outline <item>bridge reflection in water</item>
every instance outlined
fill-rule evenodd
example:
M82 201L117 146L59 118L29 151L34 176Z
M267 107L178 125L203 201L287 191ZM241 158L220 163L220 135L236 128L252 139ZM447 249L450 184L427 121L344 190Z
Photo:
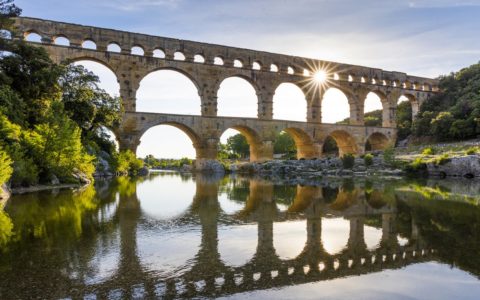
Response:
M71 294L66 296L75 298L94 297L101 299L114 295L127 298L160 296L177 297L220 296L255 290L312 282L399 268L415 263L433 260L436 252L425 243L413 221L406 245L399 245L396 229L396 206L394 200L379 204L374 192L365 193L363 188L343 184L337 187L307 186L297 186L293 202L284 211L280 210L276 200L275 187L271 182L254 179L233 181L244 185L248 183L248 191L243 208L230 215L222 210L218 199L219 189L234 192L235 187L222 186L222 182L214 178L196 177L196 192L190 207L176 220L176 224L201 223L201 243L197 255L187 262L189 267L178 267L187 270L172 276L160 276L143 267L137 246L137 227L142 221L142 209L133 182L129 192L120 195L115 215L120 233L120 262L114 274L104 281L89 285L72 283ZM229 266L220 258L218 231L219 224L242 224L246 222L258 224L258 240L255 255L243 266ZM301 252L295 258L281 259L274 248L274 223L306 219L306 242ZM343 250L335 254L329 254L324 248L321 234L323 220L333 217L344 217L350 224L348 243ZM382 231L380 243L373 249L368 249L364 237L365 219L377 219Z

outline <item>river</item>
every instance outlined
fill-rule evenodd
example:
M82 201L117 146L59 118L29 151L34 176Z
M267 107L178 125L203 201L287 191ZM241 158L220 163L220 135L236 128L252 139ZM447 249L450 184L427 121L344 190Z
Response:
M157 299L167 298L302 299L478 299L480 292L480 185L470 181L437 181L322 179L300 184L258 178L205 176L158 171L140 179L120 178L101 180L80 190L47 191L13 196L0 213L0 299Z

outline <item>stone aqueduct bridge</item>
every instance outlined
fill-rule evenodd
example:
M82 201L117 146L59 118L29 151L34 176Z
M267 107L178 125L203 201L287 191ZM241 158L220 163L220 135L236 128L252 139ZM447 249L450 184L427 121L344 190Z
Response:
M386 71L378 69L230 47L73 24L24 17L16 19L16 32L26 37L33 32L41 36L41 44L55 62L90 60L103 64L115 73L120 86L120 93L126 112L122 125L114 130L121 148L135 150L139 144L142 134L152 127L161 124L168 124L183 130L191 139L196 150L198 167L207 160L216 159L219 139L223 132L230 128L236 129L246 136L251 148L251 161L272 160L274 135L282 130L292 134L297 146L299 158L313 158L321 155L324 141L329 135L335 139L342 153L364 153L367 140L373 149L381 149L396 140L395 116L398 99L403 95L409 99L414 115L418 112L420 105L438 90L436 80L412 76L403 73ZM141 80L150 73L162 69L175 70L185 75L196 85L201 101L201 115L195 116L137 112L135 102ZM222 81L230 77L239 77L249 81L256 91L258 102L258 118L217 117L217 92ZM293 83L304 92L307 103L307 122L293 122L273 119L273 98L276 88L283 83ZM342 91L348 99L350 108L350 125L321 124L321 102L324 94L331 86ZM383 127L366 127L363 120L364 100L371 91L381 98L383 109ZM329 70L327 83L312 88L312 75L319 69ZM55 44L59 37L68 40L68 46ZM85 48L85 40L95 44L94 50ZM111 45L115 45L120 51L114 52Z

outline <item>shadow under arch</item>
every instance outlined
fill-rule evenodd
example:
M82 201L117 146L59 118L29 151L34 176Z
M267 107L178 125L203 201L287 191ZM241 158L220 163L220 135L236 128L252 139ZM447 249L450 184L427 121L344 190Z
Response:
M293 127L283 129L283 131L290 135L294 140L297 152L297 159L304 158L312 158L317 157L321 154L319 150L314 144L313 139L308 133L301 129Z
M345 154L357 154L359 151L357 144L355 139L351 134L344 130L334 130L330 132L329 132L327 136L328 138L328 136L332 137L335 141L338 147L339 151L339 156L343 156Z
M387 136L382 133L378 132L374 132L368 136L366 141L365 148L366 151L372 151L383 150L387 148L390 144L390 142Z

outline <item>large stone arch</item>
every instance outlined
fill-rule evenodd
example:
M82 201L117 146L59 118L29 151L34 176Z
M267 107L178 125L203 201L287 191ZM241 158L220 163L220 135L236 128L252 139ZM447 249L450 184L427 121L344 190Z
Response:
M196 113L192 113L193 115L197 115L201 114L201 110L203 99L202 101L201 88L202 88L196 77L189 72L181 68L173 67L169 66L160 67L151 69L144 73L138 80L138 87L135 92L135 96L136 102L138 99L139 91L141 91L142 86L142 82L150 76L152 76L156 73L159 74L166 71L174 72L178 74L183 78L188 82L192 84L195 89L196 94L198 97L198 103L196 103L198 109L196 109ZM181 114L191 114L187 113L170 112L168 113ZM185 86L186 91L187 86ZM184 83L182 80L182 84Z
M384 134L380 132L373 132L366 138L366 142L365 149L371 148L368 150L374 151L379 150L383 150L385 149L392 144L389 138ZM366 146L369 145L369 147Z
M205 145L204 141L199 134L195 130L188 126L179 122L171 121L153 121L155 122L150 122L146 124L137 132L136 137L136 144L134 149L130 149L136 153L137 148L140 143L140 141L144 134L149 130L157 126L165 125L174 127L180 130L188 136L191 141L193 146L195 150L196 158L211 158L211 157L215 158L216 152L212 154L210 153L204 153L209 150Z
M355 98L350 90L342 86L338 85L333 85L326 88L323 92L320 99L320 104L319 102L321 108L322 122L325 120L324 115L326 110L324 106L326 101L325 96L330 92L339 91L346 98L348 106L348 113L347 115L349 119L349 124L357 124L358 115L358 111L360 110L358 102Z
M315 143L313 138L304 130L296 127L287 127L282 130L289 134L294 140L297 151L297 159L306 158L312 158L319 157L321 151L319 145Z
M420 109L420 102L414 94L406 92L402 93L400 93L399 97L396 99L397 103L394 104L398 104L398 103L399 98L403 96L407 98L411 106L412 110L412 119L415 119L416 115L419 113Z
M227 80L234 79L241 79L250 85L255 93L255 97L256 101L255 105L256 109L256 113L255 116L252 115L251 117L260 116L262 111L261 107L262 101L262 92L258 84L251 77L238 73L234 73L232 74L228 74L217 79L214 83L213 91L214 91L217 103L217 108L216 110L218 114L218 103L220 99L219 95L222 83L226 82Z
M362 104L362 108L364 108L368 95L372 93L377 96L380 100L382 107L382 127L395 127L395 109L396 105L391 103L389 100L388 95L382 91L378 89L372 89L374 90L369 90L368 92L362 100L361 98Z
M231 129L237 130L239 132L245 137L250 147L250 161L252 162L270 160L273 158L273 146L271 141L265 142L262 137L261 133L254 129L249 126L242 124L234 124L236 123L227 125L221 132L218 132L218 140L226 130Z
M328 133L325 137L325 138L329 136L333 138L335 141L338 147L339 151L339 156L343 156L345 154L358 154L361 152L358 146L358 144L354 136L345 130L339 129L335 130L333 130L329 132Z
M279 83L272 86L273 93L272 98L272 110L274 119L285 120L290 120L304 122L306 121L308 113L308 100L304 90L295 82L284 81ZM288 99L289 101L294 100L288 106L292 108L294 107L303 106L306 110L300 115L294 117L298 118L292 118L291 114L295 112L290 111L288 112L289 116L287 117L284 116L286 111L283 111L279 108L281 104L279 102L283 95L278 93L281 87L285 87L289 89L285 91L291 92L296 94L300 92L303 98L303 102L301 101L297 101L297 95L292 96L296 99ZM300 93L298 95L300 98Z

